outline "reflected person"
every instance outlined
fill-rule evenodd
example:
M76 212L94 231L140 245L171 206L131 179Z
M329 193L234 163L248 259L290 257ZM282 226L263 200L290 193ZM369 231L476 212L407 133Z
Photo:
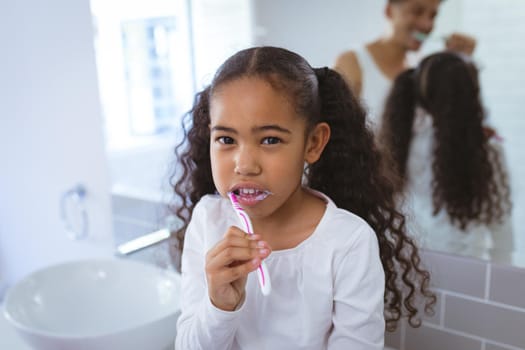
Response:
M396 78L386 102L379 139L383 148L391 154L394 166L400 178L397 188L398 192L405 191L407 196L406 209L416 211L412 217L413 229L424 236L426 246L429 241L432 248L483 257L487 257L487 249L492 248L508 251L514 246L510 216L511 205L509 185L501 140L493 129L484 126L485 116L481 101L478 71L468 56L450 52L437 53L426 57L416 68L407 70Z
M368 117L369 121L376 131L380 128L380 117L383 110L384 102L393 80L398 74L417 63L409 61L409 53L418 51L427 37L431 34L439 8L441 0L388 0L384 12L390 28L387 33L362 47L344 52L337 57L334 69L340 73L358 96L363 100L368 110ZM471 37L463 34L453 33L446 38L445 45L447 49L471 55L477 42Z

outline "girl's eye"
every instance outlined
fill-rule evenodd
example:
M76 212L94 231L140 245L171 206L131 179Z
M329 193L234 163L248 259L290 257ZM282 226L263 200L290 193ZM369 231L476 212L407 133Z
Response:
M277 144L281 142L281 140L279 138L275 137L267 137L262 140L262 144L267 144L265 145L273 144Z
M216 139L216 141L222 144L233 144L234 142L233 138L226 136L221 136Z

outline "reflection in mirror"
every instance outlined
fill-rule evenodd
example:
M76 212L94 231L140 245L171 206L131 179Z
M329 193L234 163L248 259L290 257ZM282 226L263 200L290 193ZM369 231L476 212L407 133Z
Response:
M413 68L404 71L395 78L390 92L387 96L378 134L378 140L384 152L391 155L393 169L397 172L399 179L396 183L396 191L404 196L403 211L407 214L410 231L424 242L430 242L434 249L485 257L488 249L510 250L514 248L512 226L510 220L511 205L507 171L500 141L495 131L483 125L483 107L479 97L478 71L468 56L449 51L441 51L427 56Z
M473 255L482 258L525 266L525 235L519 224L525 213L525 190L518 180L525 175L525 166L521 161L524 151L521 134L525 133L525 122L521 116L525 90L522 83L525 61L519 58L525 53L525 43L521 39L525 31L525 2L506 0L503 7L501 1L485 0L448 0L441 3L432 37L441 37L454 32L468 33L476 38L478 44L472 57L480 69L481 92L489 124L496 128L503 140L503 149L507 159L513 203L512 219L514 228L514 251L495 250L472 253L456 251L455 254ZM378 37L387 30L383 15L386 1L378 0L364 2L333 0L321 3L314 1L254 1L255 43L283 46L299 52L316 66L333 66L336 57L342 52L358 47ZM443 43L438 40L428 40L413 59L416 61L427 54L443 49ZM428 249L447 250L435 242L430 241L425 244ZM301 15L297 16L297 9L300 5Z
M299 53L315 66L333 66L335 59L341 52L357 47L378 37L387 30L384 14L385 0L356 1L330 0L323 2L311 0L266 1L224 0L163 0L137 2L111 1L112 6L103 6L106 1L91 0L97 28L97 55L114 194L156 202L169 200L171 195L166 176L182 114L191 104L193 94L209 81L219 62L239 49L253 45L270 45L286 47ZM525 175L521 134L525 132L525 120L520 118L525 92L522 84L525 61L519 58L525 53L525 45L521 39L525 33L525 2L509 0L443 0L432 36L437 38L455 32L469 33L478 40L473 57L481 70L480 75L482 94L489 121L501 135L509 169L513 203L514 251L484 251L481 257L525 266L525 234L518 225L525 214L525 190L518 180ZM440 40L427 40L414 59L444 48ZM428 249L439 249L431 242L427 242ZM171 80L157 79L160 72ZM147 62L140 67L135 64Z

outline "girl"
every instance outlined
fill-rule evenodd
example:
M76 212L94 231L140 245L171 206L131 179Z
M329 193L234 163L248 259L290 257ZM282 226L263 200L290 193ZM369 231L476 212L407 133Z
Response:
M209 87L197 95L185 141L177 149L183 168L183 174L174 186L182 204L176 212L185 224L176 234L184 244L182 259L182 311L177 327L176 348L182 349L382 349L386 316L387 329L393 330L402 315L407 315L412 324L417 325L417 295L425 297L427 311L434 302L434 295L428 291L429 274L421 268L417 248L405 232L403 216L394 209L392 184L383 175L380 156L365 125L365 113L340 76L328 68L314 69L300 56L284 49L269 47L257 47L238 52L221 66ZM238 220L227 198L229 191L236 193L242 206L253 221L255 235L250 235L235 226ZM272 293L263 297L253 273L264 259L271 277Z
M408 205L418 209L414 218L415 230L422 233L426 240L431 240L433 248L450 250L482 257L487 254L487 248L496 248L511 252L513 244L510 210L509 188L506 173L502 164L503 158L501 146L494 131L482 126L485 118L480 98L480 89L477 69L467 57L451 52L442 52L427 57L414 69L407 70L396 79L386 103L380 140L392 155L394 166L401 178L396 190L400 193L404 191L409 195Z
M368 117L377 132L380 125L380 119L386 97L391 87L393 79L400 73L409 67L409 53L419 51L425 38L432 32L435 19L438 13L441 0L388 0L385 9L385 15L389 25L388 33L358 49L344 52L336 59L335 69L343 75L356 94L363 98L369 110ZM472 37L463 34L453 33L446 40L445 45L447 49L471 55L474 50L476 42Z

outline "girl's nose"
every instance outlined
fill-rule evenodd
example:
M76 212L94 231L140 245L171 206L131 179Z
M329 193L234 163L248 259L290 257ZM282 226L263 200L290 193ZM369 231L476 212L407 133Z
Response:
M235 170L234 168L235 173L239 175L250 176L257 175L261 173L261 168L257 160L256 153L248 148L240 148L236 155L235 164Z

